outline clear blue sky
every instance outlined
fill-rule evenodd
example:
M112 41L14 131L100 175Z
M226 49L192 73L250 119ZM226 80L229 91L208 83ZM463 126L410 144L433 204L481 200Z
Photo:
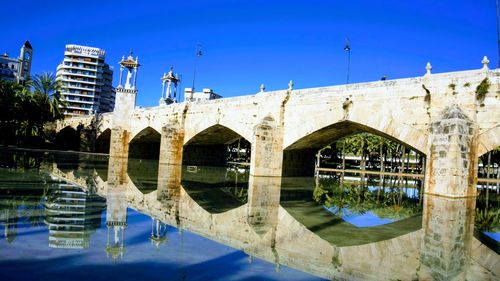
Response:
M196 44L201 42L204 55L199 59L196 89L211 88L226 97L256 93L263 82L268 90L285 89L290 79L294 81L296 89L341 84L346 83L347 56L343 49L346 36L351 40L351 82L374 81L385 75L390 79L418 76L424 74L426 61L432 62L434 72L445 72L480 68L482 56L487 55L491 61L490 68L498 66L495 0L391 1L292 1L146 1L95 1L2 1L2 28L0 34L0 50L17 56L23 41L29 40L34 48L32 73L55 72L57 65L63 59L64 45L70 43L98 47L106 50L106 61L115 68L114 87L118 79L118 60L132 48L142 64L138 77L138 104L144 106L156 106L161 92L160 76L172 65L183 78L182 88L191 86L195 59Z

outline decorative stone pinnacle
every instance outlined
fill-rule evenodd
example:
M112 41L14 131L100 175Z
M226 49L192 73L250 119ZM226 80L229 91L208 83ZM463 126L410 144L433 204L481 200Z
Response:
M260 86L260 91L262 94L265 90L265 85L262 83Z
M293 80L290 80L289 84L288 85L289 89L288 87L288 90L293 90L293 86L294 86Z
M488 70L489 69L488 66L489 62L490 62L487 57L488 56L484 56L481 62L483 65L482 69L484 70Z
M430 62L427 62L426 67L426 71L427 69L426 75L430 75L431 74L432 66Z

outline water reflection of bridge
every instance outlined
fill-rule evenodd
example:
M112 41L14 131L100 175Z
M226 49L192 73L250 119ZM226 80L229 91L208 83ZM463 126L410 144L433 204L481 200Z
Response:
M500 261L497 254L473 237L475 198L450 199L426 195L421 229L415 229L408 233L375 242L364 241L361 245L340 246L330 243L308 229L280 205L281 177L250 177L247 202L239 206L221 213L211 213L200 206L180 183L180 174L177 181L173 181L168 164L159 164L157 186L154 191L143 193L126 172L128 163L126 159L111 159L106 182L95 170L82 176L71 171L63 172L54 165L53 174L89 189L93 189L100 195L107 198L108 210L112 210L115 215L128 206L152 217L166 224L191 231L234 248L241 249L250 255L258 257L274 263L278 266L282 264L330 279L382 280L381 279L420 280L465 280L494 279L500 276ZM120 221L123 227L127 223Z

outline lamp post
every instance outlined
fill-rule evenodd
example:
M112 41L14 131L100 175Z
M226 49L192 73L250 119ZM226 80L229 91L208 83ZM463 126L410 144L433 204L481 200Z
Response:
M203 55L201 48L201 44L197 44L197 46L195 62L193 76L193 80L192 85L193 93L194 91L195 85L196 71L198 59L200 57Z
M348 57L347 74L347 84L349 84L350 65L350 61L351 51L350 53L351 49L349 39L346 39L344 50L345 51L348 53Z

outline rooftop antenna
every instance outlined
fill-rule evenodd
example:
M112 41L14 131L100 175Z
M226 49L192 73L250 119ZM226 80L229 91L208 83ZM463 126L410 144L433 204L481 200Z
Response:
M348 55L347 73L347 84L349 84L350 65L351 50L350 43L350 42L348 38L346 38L345 43L344 51L346 51Z
M193 78L192 87L194 93L195 87L195 82L197 66L198 59L203 55L201 48L201 44L198 43L196 49L196 55L194 69Z

